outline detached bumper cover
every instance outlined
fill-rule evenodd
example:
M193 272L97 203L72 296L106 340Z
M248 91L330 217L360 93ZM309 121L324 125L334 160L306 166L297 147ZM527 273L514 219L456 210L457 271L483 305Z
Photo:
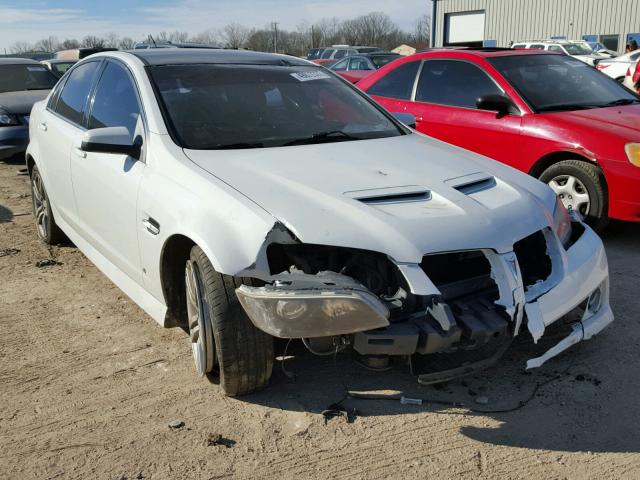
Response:
M568 250L564 266L565 274L560 283L550 291L536 300L525 305L529 330L535 343L544 335L544 329L587 301L588 305L580 322L574 325L572 333L540 357L527 361L527 368L535 368L582 340L586 340L598 333L613 321L614 317L609 304L609 279L607 258L601 239L587 226L580 239Z

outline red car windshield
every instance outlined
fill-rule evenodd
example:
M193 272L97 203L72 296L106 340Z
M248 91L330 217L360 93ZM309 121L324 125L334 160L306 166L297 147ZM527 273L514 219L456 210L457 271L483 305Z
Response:
M542 55L518 55L494 57L486 59L493 65L530 105L536 111L563 111L596 108L640 102L640 97L632 93L610 78L582 62L567 56L544 54Z
M175 65L150 67L149 71L159 93L159 98L173 131L174 140L181 146L191 149L204 149L257 148L369 139L396 136L407 133L385 113L363 95L320 67L287 66L199 64L195 65Z

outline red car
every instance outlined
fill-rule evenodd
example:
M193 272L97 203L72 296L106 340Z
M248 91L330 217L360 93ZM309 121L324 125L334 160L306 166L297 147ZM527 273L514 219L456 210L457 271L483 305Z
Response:
M395 60L402 57L399 53L383 52L381 53L376 53L353 55L345 58L330 66L329 69L336 72L344 78L353 83L358 82L378 69Z
M530 174L549 184L558 194L568 208L580 212L593 227L602 229L609 218L640 222L640 97L591 67L569 56L551 52L503 49L453 50L442 49L421 53L398 60L363 79L358 85L391 112L408 113L415 116L417 130L428 135L493 158Z

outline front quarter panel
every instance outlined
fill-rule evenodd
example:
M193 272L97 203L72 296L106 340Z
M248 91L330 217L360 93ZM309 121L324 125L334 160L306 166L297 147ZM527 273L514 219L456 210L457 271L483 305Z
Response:
M260 207L243 195L190 161L168 136L152 134L149 146L149 164L140 187L138 204L140 249L144 279L148 291L159 301L164 302L161 280L161 260L167 241L175 235L185 236L203 249L217 272L235 275L253 266L268 234L274 227L275 219ZM160 234L154 235L145 228L143 220L152 218L160 227Z

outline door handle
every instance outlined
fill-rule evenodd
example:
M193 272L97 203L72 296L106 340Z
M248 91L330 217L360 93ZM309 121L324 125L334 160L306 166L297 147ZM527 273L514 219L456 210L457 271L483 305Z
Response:
M40 123L38 127L39 127L39 129L46 132L47 130L47 124L45 122L41 122L43 123Z
M81 158L85 158L87 157L87 153L80 148L79 147L75 147L74 150L75 155Z
M158 235L160 232L160 225L154 219L150 218L147 218L141 221L146 230L153 235Z

